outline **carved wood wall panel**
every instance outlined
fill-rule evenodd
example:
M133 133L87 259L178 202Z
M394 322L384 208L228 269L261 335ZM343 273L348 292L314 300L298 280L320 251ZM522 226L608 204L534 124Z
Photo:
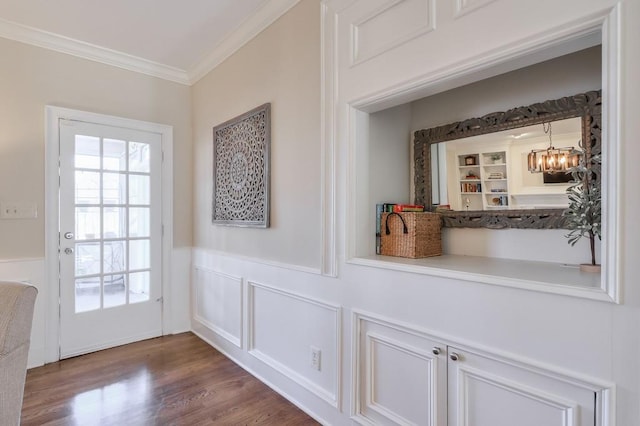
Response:
M269 163L270 141L270 104L265 104L214 128L213 168L214 172L213 205L213 223L218 224L250 227L269 227Z

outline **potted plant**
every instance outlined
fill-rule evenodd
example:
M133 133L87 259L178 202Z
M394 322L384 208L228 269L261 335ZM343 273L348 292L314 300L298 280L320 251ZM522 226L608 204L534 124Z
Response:
M601 239L601 189L596 177L600 169L601 159L599 155L594 155L587 159L583 153L577 166L570 169L574 183L567 190L569 201L569 206L563 213L570 231L566 236L569 244L573 246L583 237L589 238L592 263L579 265L582 271L593 272L600 272L600 265L596 264L595 249L595 238Z

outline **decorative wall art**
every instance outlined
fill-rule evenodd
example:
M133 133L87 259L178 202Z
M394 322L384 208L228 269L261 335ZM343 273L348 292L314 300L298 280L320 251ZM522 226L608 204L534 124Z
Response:
M212 220L214 224L247 227L269 228L269 199L270 181L269 168L270 146L270 103L267 103L213 128L213 201Z

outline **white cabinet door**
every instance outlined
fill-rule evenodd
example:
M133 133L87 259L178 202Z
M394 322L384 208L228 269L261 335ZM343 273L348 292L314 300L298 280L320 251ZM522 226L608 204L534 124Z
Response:
M508 363L451 347L448 347L448 382L449 405L448 412L449 426L595 426L595 392L564 380Z
M360 318L356 351L356 383L354 419L361 424L447 426L446 384L447 376L446 346L418 333L412 333L402 327L392 327L385 323L367 319Z

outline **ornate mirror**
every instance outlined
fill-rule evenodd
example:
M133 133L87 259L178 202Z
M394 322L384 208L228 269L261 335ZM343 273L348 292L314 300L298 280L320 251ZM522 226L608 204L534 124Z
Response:
M551 229L565 227L562 203L557 201L564 193L570 179L565 170L575 158L569 160L570 153L582 155L588 164L590 157L601 153L601 91L589 92L512 109L433 128L419 130L414 133L414 165L415 203L427 206L429 210L442 212L444 227L469 227ZM551 162L561 159L563 168L544 168L542 161ZM537 145L527 146L518 140L527 135L533 135ZM563 135L573 141L570 147L564 147ZM438 196L438 190L447 192L444 196ZM597 181L599 185L599 170L595 170Z

